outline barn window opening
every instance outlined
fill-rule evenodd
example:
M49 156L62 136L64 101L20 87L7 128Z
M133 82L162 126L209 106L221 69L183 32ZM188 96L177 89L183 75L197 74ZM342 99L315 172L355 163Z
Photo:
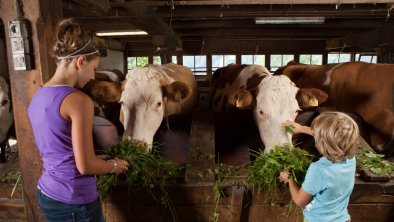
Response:
M128 57L127 60L127 64L128 70L130 70L136 67L143 67L148 64L149 60L150 59L146 56L144 57Z
M323 56L320 54L301 54L299 58L299 62L304 64L313 65L322 65L323 63Z
M153 64L157 65L161 65L161 57L159 56L153 56Z
M355 56L355 61L360 61L370 63L377 63L377 55L372 53L356 53Z
M177 61L177 56L172 56L171 59L172 63L178 64Z
M230 64L235 64L236 62L236 55L212 55L212 70L213 72L217 70L216 69L226 66Z
M241 64L255 64L265 66L265 55L241 55Z
M351 60L351 53L340 53L333 52L335 53L328 53L327 62L328 64L333 63L337 63L350 62Z
M183 65L189 68L193 71L194 75L198 76L202 76L207 75L207 59L205 55L204 56L200 55L201 56L197 56L191 55L193 56L183 56Z
M287 64L289 61L294 60L294 55L290 54L284 54L280 55L271 55L270 58L270 71L273 72L277 70L279 68Z

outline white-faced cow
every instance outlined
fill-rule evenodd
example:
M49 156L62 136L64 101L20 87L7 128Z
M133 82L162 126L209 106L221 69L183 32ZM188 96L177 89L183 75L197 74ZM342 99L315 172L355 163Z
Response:
M326 92L329 96L327 101L324 105L336 107L339 111L358 114L367 123L372 147L378 152L382 152L389 154L394 151L392 142L394 137L394 115L392 105L392 89L394 81L394 64L373 64L361 62L352 62L336 64L318 65L304 65L293 61L277 70L274 74L282 74L287 76L299 87L313 87L318 88Z
M125 80L120 83L105 82L103 81L96 82L94 87L92 87L91 94L106 101L113 102L115 101L121 103L120 119L124 127L124 131L123 138L140 143L144 143L148 145L149 150L152 144L154 135L159 127L164 117L174 114L183 113L190 113L194 109L198 102L198 93L197 84L192 72L189 68L171 63L164 65L148 65L145 67L136 67L129 71Z
M0 123L1 121L0 128L0 146L1 152L0 156L1 162L4 162L6 157L5 154L5 148L8 143L8 135L11 125L12 127L13 121L13 117L11 107L11 102L9 96L9 88L7 83L5 79L1 76L0 77Z
M264 152L268 152L276 145L291 144L291 134L285 132L282 125L285 120L294 120L300 108L305 108L309 106L310 102L317 99L321 102L327 99L327 95L319 89L298 89L295 85L287 76L272 76L266 68L258 65L244 65L232 64L215 71L212 78L211 87L211 107L216 112L232 112L235 108L242 109L252 109L253 113L260 135L265 147Z

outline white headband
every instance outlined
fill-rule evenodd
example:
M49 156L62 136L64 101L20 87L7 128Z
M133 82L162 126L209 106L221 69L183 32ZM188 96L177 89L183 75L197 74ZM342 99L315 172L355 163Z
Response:
M93 52L82 54L76 54L81 51L89 45L92 39L91 37L88 42L81 48L70 54L65 56L56 57L57 59L61 59L72 58L79 56L88 55L94 54L99 52L99 50L97 50Z

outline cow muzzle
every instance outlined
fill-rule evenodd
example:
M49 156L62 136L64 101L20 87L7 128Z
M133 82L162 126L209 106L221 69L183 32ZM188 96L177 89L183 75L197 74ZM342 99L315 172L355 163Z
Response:
M132 139L131 142L133 144L137 146L139 146L143 147L148 148L148 145L145 141L136 139Z

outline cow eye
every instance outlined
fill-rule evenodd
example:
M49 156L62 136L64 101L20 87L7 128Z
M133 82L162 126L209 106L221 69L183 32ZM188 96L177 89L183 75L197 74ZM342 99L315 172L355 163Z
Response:
M158 102L157 105L157 107L161 107L162 103L160 102Z
M257 114L260 119L265 119L269 116L266 115L268 114L263 111L265 110L259 110Z
M2 101L1 102L1 106L5 106L8 102L8 100L6 99Z

